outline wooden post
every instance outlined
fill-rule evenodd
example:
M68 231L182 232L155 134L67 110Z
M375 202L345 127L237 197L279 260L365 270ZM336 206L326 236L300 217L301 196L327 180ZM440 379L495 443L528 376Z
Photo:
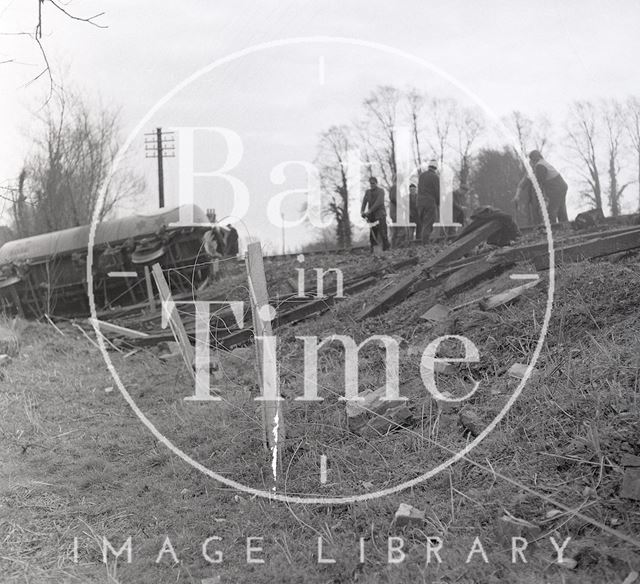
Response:
M264 430L264 445L272 453L272 465L274 481L278 480L281 463L282 442L285 436L283 415L277 373L274 379L271 375L276 362L275 347L275 342L269 342L269 338L273 339L271 320L273 316L270 309L261 247L259 241L248 245L246 261L252 314L256 339L255 344L256 348L257 366L262 395Z
M17 292L15 288L15 284L10 286L10 291L13 301L14 305L16 308L17 312L20 317L24 318L24 314L21 301Z
M157 286L162 304L163 320L166 318L174 336L180 348L181 354L189 372L195 377L193 366L194 365L195 351L191 344L186 330L175 305L172 301L171 292L162 272L160 265L156 263L152 267L153 276ZM145 266L146 274L149 268ZM164 305L168 302L168 306Z
M144 267L145 280L146 284L147 296L150 310L153 311L155 308L155 301L152 284L150 272L149 268L146 264ZM162 279L166 282L163 275ZM167 290L169 288L167 284ZM160 274L162 275L161 269ZM155 278L155 271L154 276ZM156 264L154 265L160 265ZM169 294L170 297L170 291Z

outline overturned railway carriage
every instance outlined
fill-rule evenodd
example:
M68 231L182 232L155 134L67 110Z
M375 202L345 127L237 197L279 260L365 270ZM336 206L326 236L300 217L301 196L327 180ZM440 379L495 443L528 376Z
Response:
M149 215L135 215L98 224L95 233L92 267L94 296L97 310L142 302L147 298L147 283L145 279L145 267L157 262L163 267L173 292L177 293L191 291L205 279L209 272L209 261L202 248L202 236L210 229L207 218L202 210L193 206L194 223L202 223L203 226L179 226L180 207ZM89 310L87 271L87 258L90 226L86 225L9 242L0 247L0 310L31 316L40 316L44 314L87 314ZM112 274L114 272L129 272L129 276Z

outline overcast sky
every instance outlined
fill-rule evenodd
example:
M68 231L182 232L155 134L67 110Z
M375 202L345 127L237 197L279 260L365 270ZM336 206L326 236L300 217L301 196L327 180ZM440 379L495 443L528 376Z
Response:
M571 100L640 95L640 75L636 61L640 52L640 3L635 0L618 0L613 2L538 0L431 1L327 0L238 0L228 1L68 0L65 8L80 17L105 12L97 21L109 27L103 30L68 18L45 4L43 44L56 77L89 96L91 101L121 107L123 137L129 134L155 103L186 78L224 56L256 44L290 37L337 36L376 42L405 51L434 65L431 70L400 56L370 47L326 42L313 42L263 49L207 72L164 104L141 129L144 133L158 126L222 126L239 134L245 150L241 161L231 173L248 186L251 207L244 220L247 230L278 248L281 231L265 222L266 202L279 191L304 187L304 172L291 166L282 185L273 184L269 173L276 164L289 160L312 160L319 132L335 123L349 123L358 115L363 98L377 85L388 83L403 87L411 84L427 91L451 95L470 105L476 95L499 117L516 109L534 115L541 111L560 121ZM13 183L30 148L29 133L33 123L32 114L48 90L46 77L27 85L43 68L38 46L27 36L0 35L0 61L15 60L0 65L0 186ZM0 0L0 33L32 31L36 21L36 1ZM221 217L231 210L231 191L221 179L200 179L196 184L197 202L203 207L215 207ZM136 137L129 156L147 176L147 191L139 204L141 212L158 206L153 162L144 159L142 136ZM212 138L197 145L199 170L213 170L223 162L226 147L221 138ZM176 160L167 160L167 204L177 204ZM283 209L288 220L299 215L303 198L289 199ZM295 228L287 236L292 245L309 232ZM455 78L468 94L448 82L436 70ZM6 201L0 200L0 210L6 210Z

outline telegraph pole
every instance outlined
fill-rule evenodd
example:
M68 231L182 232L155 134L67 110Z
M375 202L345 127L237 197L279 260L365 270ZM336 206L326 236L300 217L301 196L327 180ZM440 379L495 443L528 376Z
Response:
M158 127L155 132L145 134L145 158L157 158L159 208L163 208L165 203L164 196L164 181L163 158L174 157L174 141L173 132L163 132L162 128Z
M163 163L162 140L162 132L161 128L157 128L156 133L157 155L158 165L157 163L158 173L159 197L159 207L162 208L164 207L164 182Z

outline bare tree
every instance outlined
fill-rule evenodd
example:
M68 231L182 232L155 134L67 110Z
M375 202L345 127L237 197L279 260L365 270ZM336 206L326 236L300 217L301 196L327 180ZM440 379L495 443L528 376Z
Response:
M396 88L389 86L378 86L364 102L365 111L369 122L368 127L369 140L373 146L372 154L379 170L384 184L388 190L396 185L397 178L396 155L396 125L398 104L401 97L400 91Z
M621 165L620 161L624 122L622 108L619 103L613 100L605 100L601 103L602 117L604 123L607 148L608 168L608 177L609 181L608 190L609 206L612 217L620 214L620 204L622 195L624 191L631 183L620 184L620 169Z
M328 205L328 212L336 219L336 231L338 247L352 247L352 230L350 214L350 199L348 157L353 141L352 134L349 128L345 126L332 126L321 135L318 147L317 165L320 173L321 189L332 198Z
M421 129L420 124L421 115L426 101L426 97L418 92L416 88L411 88L406 93L406 97L413 141L414 164L416 169L422 168L422 154L420 140Z
M459 184L468 184L471 167L472 150L485 128L485 122L481 111L477 108L457 108L454 111L454 119L452 129L452 147L458 159L458 166L456 170L458 178Z
M14 36L26 36L32 38L38 46L42 57L43 65L42 71L35 76L30 83L32 83L43 77L47 77L49 81L49 90L47 101L52 97L55 85L50 63L45 47L42 41L43 29L45 18L44 11L45 7L49 7L63 14L68 18L72 20L86 23L99 28L107 28L107 26L96 21L106 13L101 12L88 17L82 17L72 13L68 8L68 2L59 2L55 0L34 0L34 7L37 2L37 8L34 8L33 21L34 19L33 32L24 31L4 32L0 34ZM14 63L16 59L8 59L0 62L0 65L10 63Z
M523 113L516 110L511 113L505 120L506 125L513 131L518 142L520 155L526 156L531 150L536 149L540 151L544 151L550 143L549 137L551 126L549 119L543 115L539 115L535 120Z
M633 96L628 98L625 108L625 125L627 133L633 148L636 160L636 176L638 187L638 211L640 211L640 98Z
M449 144L451 129L455 122L458 107L456 102L450 98L434 98L429 101L429 126L428 133L430 137L428 141L434 157L439 161L441 169L444 164Z
M598 164L597 143L600 138L601 130L597 123L598 113L593 103L586 101L576 101L571 106L566 125L566 130L569 147L577 161L576 170L589 186L589 191L583 191L583 195L598 208L602 210L602 188Z
M143 180L126 169L109 176L111 166L119 147L117 114L107 110L91 111L86 103L79 96L58 91L38 119L41 128L34 140L35 148L25 164L25 174L22 178L23 191L18 208L14 208L14 216L21 218L21 225L17 225L23 236L77 226L89 223L98 204L101 189L106 186L106 195L98 211L99 221L108 216L118 202L140 193L143 188Z

